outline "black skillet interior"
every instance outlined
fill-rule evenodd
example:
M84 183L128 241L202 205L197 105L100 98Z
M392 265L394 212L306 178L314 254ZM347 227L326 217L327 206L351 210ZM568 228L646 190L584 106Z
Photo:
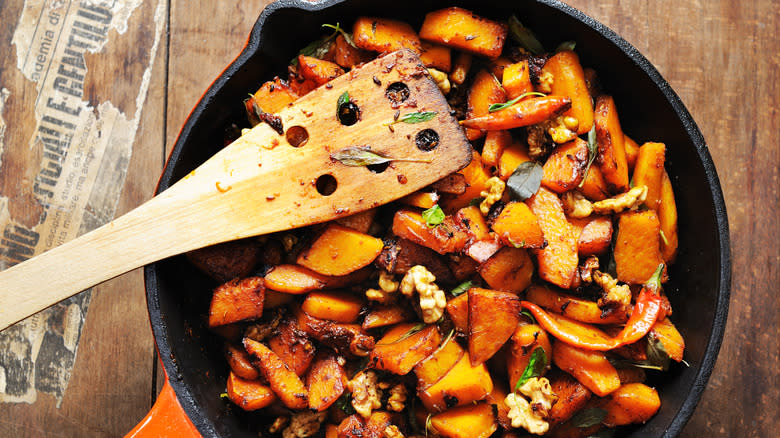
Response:
M562 41L574 40L583 65L597 69L605 90L616 98L624 130L640 143L647 140L663 141L667 146L667 165L676 193L679 213L680 249L678 260L671 270L672 282L665 288L674 306L674 320L687 341L686 360L690 366L677 365L661 379L652 380L663 400L660 412L645 425L625 430L628 436L668 437L677 435L694 410L714 364L724 330L729 297L730 271L728 226L724 202L715 170L702 136L686 109L666 82L641 54L606 27L564 4L551 0L517 2L453 0L445 4L466 7L481 15L502 20L515 13L525 25L531 28L549 50ZM402 1L398 0L326 0L316 5L300 0L281 0L262 11L244 51L208 89L182 129L160 182L159 190L163 190L196 167L221 147L224 130L231 122L245 120L241 100L266 80L285 73L286 66L302 47L321 36L321 23L349 25L359 14L400 18L419 28L425 12L440 8L446 3L431 0ZM204 436L256 436L263 419L231 408L218 395L224 391L227 369L219 341L205 329L204 320L213 283L195 270L180 256L147 266L145 272L149 312L159 352L174 389L184 409Z

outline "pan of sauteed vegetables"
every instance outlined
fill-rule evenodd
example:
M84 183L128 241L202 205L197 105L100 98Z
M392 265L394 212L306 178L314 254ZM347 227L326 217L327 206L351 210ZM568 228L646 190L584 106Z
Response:
M676 437L694 410L716 360L728 309L730 270L727 216L718 180L703 137L676 94L641 53L604 26L559 1L393 1L327 0L315 3L282 0L263 10L243 51L206 92L181 131L158 187L164 190L256 124L275 124L274 114L311 91L380 56L400 50L417 58L444 96L473 150L469 165L391 203L344 214L328 222L203 248L145 267L149 316L168 381L153 410L131 436L182 436L374 438L429 437ZM376 78L371 86L381 87L396 116L377 129L391 131L432 118L400 83L384 83ZM401 167L366 144L330 153L334 165L365 167L367 172L392 174L403 185ZM331 107L343 124L361 123L360 103L345 92ZM414 140L436 154L437 134L422 129ZM338 181L317 181L318 197L338 191ZM313 139L302 139L295 147L325 147Z

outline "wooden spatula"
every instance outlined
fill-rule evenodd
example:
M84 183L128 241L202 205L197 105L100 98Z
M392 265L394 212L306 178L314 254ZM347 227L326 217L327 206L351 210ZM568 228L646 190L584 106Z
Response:
M95 230L0 273L0 330L84 289L151 262L216 243L304 226L356 213L389 202L428 185L470 163L471 149L442 94L414 53L401 51L383 56L316 89L278 113L278 123L260 123L167 190L136 209Z

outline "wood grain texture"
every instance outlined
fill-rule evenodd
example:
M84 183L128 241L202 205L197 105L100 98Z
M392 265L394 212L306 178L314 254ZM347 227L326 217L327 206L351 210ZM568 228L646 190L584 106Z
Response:
M780 217L778 189L780 150L776 136L780 129L778 75L780 68L780 6L772 0L753 1L723 0L676 2L669 0L570 0L566 1L610 27L639 49L658 69L682 99L703 132L719 173L729 213L733 270L731 307L721 354L700 404L681 436L776 437L779 423L780 301L777 292L780 281ZM147 411L155 394L154 379L152 341L146 314L141 276L135 272L96 289L72 379L60 409L47 397L32 405L0 405L0 436L121 436ZM227 6L225 2L201 2L195 9L185 0L170 0L168 57L159 55L136 144L120 210L125 211L150 196L159 173L165 145L172 146L181 125L203 91L237 53L266 0L247 0ZM10 40L11 28L0 29L1 69L16 65ZM23 0L9 0L0 5L0 23L15 23ZM15 113L17 124L30 120L20 101L13 101L4 114ZM25 169L23 161L15 166L0 168L0 181L15 178ZM144 2L144 10L153 6Z

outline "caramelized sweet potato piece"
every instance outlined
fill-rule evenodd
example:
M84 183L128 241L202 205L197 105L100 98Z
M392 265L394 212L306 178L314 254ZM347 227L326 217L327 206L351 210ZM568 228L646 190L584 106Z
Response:
M513 334L520 318L520 301L516 294L479 288L471 288L468 292L469 315L468 320L468 340L469 356L472 364L475 365L483 363L495 354Z
M666 172L664 172L662 184L661 199L658 214L661 233L662 231L661 249L663 260L668 264L672 263L676 256L678 244L677 215L676 203L670 178Z
M376 306L371 312L366 315L362 324L363 329L368 330L381 327L385 327L410 320L414 315L412 311L406 307L403 307L399 305L390 305L388 306Z
M506 92L509 99L513 99L526 93L533 91L533 86L531 82L530 71L528 61L527 59L508 65L503 69L502 76L502 85ZM561 93L552 93L556 95Z
M309 335L320 342L334 349L342 355L366 356L370 350L374 348L375 343L373 338L365 333L359 324L350 324L338 323L313 317L304 312L298 307L294 307L293 312L297 320L299 327Z
M660 249L660 224L657 214L651 210L627 212L620 215L619 224L614 252L618 280L631 284L644 284L653 274L663 261Z
M336 63L313 57L302 55L298 55L298 70L302 77L314 81L317 86L322 85L343 74L344 74L344 70Z
M503 383L496 381L494 385L493 389L486 399L486 402L491 405L495 406L496 412L496 419L499 425L506 430L511 430L511 420L508 415L510 409L505 400L509 392Z
M553 191L557 193L562 193L577 188L584 177L585 169L587 165L589 154L587 142L579 138L575 138L575 140L569 142L555 147L543 166L543 176L541 184Z
M248 353L255 359L255 364L269 383L272 390L277 395L284 405L291 409L303 409L308 407L308 391L299 377L291 370L287 366L275 353L263 344L248 338L244 338L243 344Z
M326 424L325 426L324 424L325 432L325 438L338 438L338 426L333 424Z
M401 209L396 212L393 219L392 232L398 236L433 250L440 254L444 254L452 252L459 252L464 248L468 240L468 234L459 228L451 216L446 217L443 223L433 227L428 227L425 221L420 213L411 210Z
M512 138L511 133L507 130L501 130L497 131L487 131L481 157L484 165L493 167L498 166L499 160L504 150L512 144Z
M476 73L468 93L467 102L467 110L466 119L472 119L484 117L489 114L489 106L493 104L506 102L507 99L506 94L497 80L491 73L483 69ZM467 137L471 142L484 136L485 132L478 129L466 129Z
M457 407L435 415L431 417L431 426L440 436L450 438L486 438L491 436L496 430L498 426L492 405L485 403L478 403L472 405Z
M291 302L294 295L288 293L273 291L275 290L265 289L264 306L264 310L281 307Z
M405 375L436 349L441 341L441 336L436 325L427 325L421 328L415 323L404 323L391 328L376 344L369 356L369 361L376 369L388 371L400 375Z
M428 248L403 238L397 238L395 239L386 239L384 248L377 259L376 264L390 273L397 274L404 274L415 265L423 265L440 281L446 282L451 275L450 269L439 254Z
M505 148L499 159L498 166L498 170L499 176L502 180L506 181L520 164L524 162L531 161L527 145L523 143L515 141L509 146Z
M337 427L337 438L366 438L365 421L359 414L354 414L345 418Z
M534 269L534 265L527 251L523 248L503 247L489 259L480 266L479 272L481 276L490 287L496 290L518 294L530 285Z
M591 398L592 392L570 375L566 373L557 370L547 375L552 389L558 398L550 410L550 424L553 425L567 421L579 411L583 409Z
M486 188L486 182L491 176L484 166L480 156L475 150L472 156L472 160L468 166L456 172L464 177L466 185L466 189L463 193L456 196L450 196L442 200L440 204L446 213L451 213L468 205L474 199L480 197L480 193Z
M470 257L456 254L448 254L448 265L456 282L462 282L472 278L478 273L479 263Z
M232 373L243 379L250 380L257 380L260 376L260 371L251 364L251 359L247 352L242 347L228 343L225 345L225 356Z
M595 394L602 397L617 389L620 385L620 380L616 370L606 357L603 352L586 350L571 346L563 342L556 341L553 348L553 363L562 370L570 374Z
M292 265L283 264L274 267L265 274L264 281L264 285L269 289L290 294L300 294L325 287L328 280L327 276L316 273L307 268L297 265Z
M243 279L235 279L221 285L214 290L209 310L209 326L214 327L231 323L259 318L263 314L264 294L265 290L262 277L248 277Z
M598 162L605 181L612 193L621 193L628 190L629 183L628 172L628 165L625 150L623 132L621 128L615 103L611 96L603 95L597 98L595 110L595 123L599 154Z
M544 235L538 221L537 217L525 203L513 201L508 203L494 221L492 225L493 230L505 245L510 246L526 248L543 248L545 245Z
M621 386L615 390L598 403L598 407L606 411L606 415L603 422L607 427L612 427L636 423L644 423L655 415L660 407L660 399L656 390L648 386L641 383L630 383Z
M468 293L463 293L447 302L446 311L453 323L457 331L461 333L466 334L468 330L468 318L469 312Z
M348 378L343 366L339 364L336 356L332 353L319 353L312 364L307 377L307 385L309 393L309 408L321 412L329 407L341 396L345 389Z
M224 283L235 278L242 278L248 276L257 264L259 259L260 246L255 239L241 239L243 240L232 241L206 247L186 253L187 260L200 270L219 283Z
M665 156L665 144L649 142L642 145L639 149L639 153L637 158L632 180L635 187L642 186L647 186L647 194L644 205L653 210L658 211L660 206L663 180Z
M455 216L455 220L460 223L461 227L469 234L472 241L492 240L489 227L488 226L483 215L477 206L468 206L458 210Z
M520 323L516 328L511 338L507 360L507 373L511 390L515 388L518 381L527 367L533 353L538 348L543 348L548 366L552 360L553 348L549 337L545 331L537 324L524 324Z
M468 356L464 354L458 362L442 377L434 384L426 388L418 388L418 396L427 410L431 412L440 412L453 407L467 405L475 401L484 399L493 390L493 381L484 363L473 367Z
M294 318L288 317L278 326L275 334L268 339L268 346L296 375L301 376L307 371L315 355L316 351L314 345L309 338L301 329Z
M341 225L355 230L362 233L367 234L373 223L377 212L376 208L366 210L349 216L336 219L335 222Z
M465 352L456 341L454 337L450 337L445 343L437 348L432 354L415 366L414 371L417 378L417 387L423 389L430 387L437 382L464 356Z
M599 167L593 164L589 169L585 176L582 186L579 190L591 201L598 201L606 199L610 197L610 193L607 184Z
M545 249L533 250L537 256L538 270L540 278L563 288L570 288L577 272L578 262L577 236L573 228L566 219L560 199L553 193L541 186L536 194L526 201L538 219L548 245Z
M238 376L231 371L229 374L226 387L226 391L229 399L234 403L246 411L254 411L268 406L275 401L277 398L272 389L268 386L257 380L246 379Z
M552 96L526 98L504 109L480 116L469 115L460 124L466 128L485 130L502 130L534 125L542 122L567 110L572 103L568 97Z
M288 105L296 100L300 97L286 81L283 81L277 77L272 81L265 82L257 91L253 96L255 104L264 112L273 114L279 112Z
M643 383L646 379L646 374L644 369L636 367L629 367L625 368L617 368L618 374L622 385L630 383Z
M450 74L450 81L457 85L462 85L465 81L467 74L471 67L472 63L472 54L465 52L460 52L455 59L452 70Z
M452 70L451 48L440 45L430 43L426 41L421 41L422 51L420 54L420 59L426 67L433 68L448 73Z
M301 305L301 309L313 317L345 323L352 323L356 321L365 302L358 296L352 293L335 291L314 291L309 293Z
M407 23L400 21L383 18L369 17L360 17L355 22L353 28L353 39L356 45L361 49L370 50L382 53L387 53L406 48L420 54L422 48L418 35L411 26Z
M684 339L675 326L667 317L656 322L651 330L648 334L650 338L659 341L670 358L678 362L682 362L685 346Z
M340 66L344 68L350 69L360 64L370 61L373 57L370 52L356 48L347 42L343 35L339 34L334 41L334 57L333 61Z
M541 72L550 72L554 78L552 85L552 94L570 97L572 103L571 108L564 115L568 117L575 117L579 123L577 130L578 135L585 134L591 130L594 120L594 110L591 97L585 79L584 73L577 54L569 49L558 52L547 60Z
M297 263L323 275L342 276L353 272L370 264L381 252L383 244L380 239L337 224L331 223L319 237L313 242L309 248L305 249L298 255Z
M602 310L598 306L596 302L575 296L556 291L547 286L541 285L532 285L527 292L526 299L550 311L560 314L577 321L593 324L618 324L625 323L629 317L625 313L615 312L607 314L602 314Z
M472 12L458 7L452 7L429 12L426 16L420 31L420 38L491 58L497 57L501 54L508 30L505 24L478 16Z
M441 193L460 195L466 192L467 186L466 179L464 175L460 173L452 173L433 183L430 187L436 192Z
M585 257L592 255L600 255L607 251L611 243L613 228L611 219L607 216L593 216L581 219L573 218L568 218L578 237L578 255Z

